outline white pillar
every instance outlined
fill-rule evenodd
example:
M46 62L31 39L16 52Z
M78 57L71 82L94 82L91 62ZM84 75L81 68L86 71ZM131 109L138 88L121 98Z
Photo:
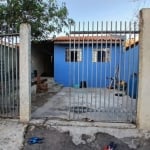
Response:
M137 124L140 129L145 129L150 130L150 9L142 9L140 12L140 55L139 62L140 60L139 69L139 83L138 96L138 100L137 119Z
M31 28L29 24L21 24L20 27L20 45L19 58L20 80L20 121L23 122L28 122L30 120L31 114Z

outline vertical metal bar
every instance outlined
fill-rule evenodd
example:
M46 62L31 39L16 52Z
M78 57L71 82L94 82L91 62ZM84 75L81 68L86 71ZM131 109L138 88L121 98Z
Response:
M18 115L19 117L19 110L20 106L19 93L20 92L19 85L19 75L20 77L19 72L19 48L18 44L19 36L16 36L16 41L17 45L16 43L17 57L17 66L16 71L17 75L16 73L17 85L17 89L18 87L17 94L17 98L18 100L17 101L17 105ZM16 29L17 29L16 25L15 28ZM17 33L17 30L16 31Z
M78 48L80 48L80 41L81 43L80 38L80 33L78 36ZM78 99L77 106L80 106L80 98L79 93L77 93L78 95ZM80 107L76 107L79 108L78 111L77 119L79 119L80 115ZM79 30L80 31L81 26L80 25L80 21L79 24L79 28L78 26ZM82 71L81 73L81 77L82 79ZM80 70L78 71L80 72ZM80 74L80 73L79 73L79 74Z
M77 56L75 54L76 53L76 48L74 47L73 49L71 49L71 53L73 52L73 62L72 63L73 63L73 84L72 84L74 86L75 85L75 71L76 71L76 68L75 68L75 61L76 61L76 58L75 58ZM72 55L72 54L71 54ZM72 56L71 56L72 57Z
M137 56L138 61L137 62L137 83L136 92L137 90L136 95L136 104L135 102L136 107L135 110L136 108L135 112L135 116L137 113L137 106L138 94L138 90L139 86L138 88L139 76L139 45L137 48L138 53ZM136 21L136 26L137 30L139 30L138 27L139 27L137 22ZM137 35L137 43L139 39L139 35ZM135 119L138 117L136 115L136 118Z
M123 77L126 82L127 82L127 86L129 86L127 80L126 81L127 75L126 77L127 64L126 59L127 61L126 47L127 38L127 34L126 34L125 35L125 42L124 46L125 50L124 51L124 73ZM127 95L124 100L125 101L125 105L126 117L128 121L128 108ZM127 23L125 20L125 26L124 24L125 28L124 26L125 30L124 28L125 34L127 29ZM126 89L126 94L128 94L127 90L129 87Z
M98 75L99 80L98 84L97 97L98 98L97 105L97 111L100 112L101 110L101 73L100 68L101 70L100 62L98 65L99 74ZM100 34L98 34L99 38L98 40L97 47L99 49L101 49L101 39L102 35ZM101 24L99 21L98 23L97 26L98 24L97 31L101 31ZM100 117L99 115L99 119L100 121Z
M97 83L97 66L98 62L95 63L91 63L93 64L93 80L95 77L95 84L93 81L93 87L94 87L92 95L92 101L93 103L91 108L92 108L94 112L90 114L93 114L93 116L95 111L96 113L96 97ZM96 45L97 47L97 38L96 40L95 35L94 33L92 39L93 37L93 47L92 51L94 52L94 49L97 49ZM92 30L93 31L95 31L95 24L93 21Z
M113 81L114 79L113 88L113 107L115 107L113 116L114 117L112 118L117 120L118 116L117 117L118 113L117 115L117 109L118 107L115 95L116 89L115 90L116 86L116 79L118 67L116 64L117 64L116 60L117 62L116 57L117 52L116 54L117 44L117 40L115 36L114 38L114 68L113 66L114 70L114 75L113 79L114 77ZM115 31L117 31L117 20L115 23Z
M92 62L91 71L91 88L92 86L91 91L91 104L90 106L92 109L93 105L92 107L93 103L93 97L94 87L94 83L93 79L94 75L93 68L94 64ZM94 36L92 33L92 42L91 40L92 44L92 47L91 45L92 50L91 51L93 55L94 44L93 39L94 41L93 36ZM92 31L94 31L94 22L92 22Z
M105 111L103 110L104 108L104 103L102 97L103 90L102 87L102 63L100 60L100 106L99 104L100 111ZM100 44L100 48L102 51L103 45L103 34L101 34L100 40L101 38ZM101 30L103 33L103 20L101 23Z
M128 121L130 121L130 109L129 100L128 102L129 96L128 98L129 94L129 73L128 75L129 71L129 56L126 50L126 61L125 59L126 63L126 70L127 74L126 72L126 78L128 86L127 91L126 104L127 118ZM126 34L126 41L129 49L129 45L128 45L130 38L130 34ZM127 28L125 29L130 30L130 22L128 22L127 27Z
M4 65L4 61L3 57L4 59L3 54L3 50L4 48L3 43L3 39L1 36L1 40L0 43L1 41L0 52L0 62L1 62L0 66L1 64L0 69L1 67L0 74L1 75L0 82L1 80L0 87L0 96L1 100L0 98L0 104L1 112L0 112L3 116L4 112L4 103L3 88L4 88L3 85L3 79ZM2 31L2 26L1 29Z
M92 97L93 85L93 81L92 83L93 79L92 77L93 75L93 62L88 70L90 70L90 84L91 88L89 94L90 99L89 97L90 101L89 102L89 107L93 106L92 105ZM89 46L90 52L91 50L91 56L93 53L93 41L92 43L93 39L93 37L92 39L93 35L90 35L89 44L90 42ZM91 29L91 25L90 23L89 31L93 30ZM93 21L92 24L93 26ZM88 67L89 67L89 66L88 65ZM88 115L88 117L89 117L89 116Z
M98 50L98 32L96 35L96 39L95 43L96 43L95 49ZM98 63L96 63L96 70L95 75L96 81L95 86L97 89L97 69ZM96 31L98 31L98 23L97 21L96 27Z
M76 116L75 115L75 105L77 100L76 99L76 95L74 94L76 94L73 88L72 93L73 103L72 107L73 105L73 120ZM76 38L74 34L73 47L70 47L74 49L75 49L76 45ZM70 66L71 68L69 69L72 69L72 62L70 61ZM74 74L72 75L71 73L71 80L73 78ZM76 25L74 28L74 31L76 31ZM71 61L71 52L70 54L70 59ZM71 49L70 48L70 50L71 50ZM72 70L71 71L72 73Z
M74 94L75 96L74 91L73 85L74 87L73 82L74 78L73 69L74 69L72 59L71 61L72 57L71 59L72 55L71 57L72 53L71 55L72 52L71 52L74 48L75 50L75 44L76 40L75 35L74 33L73 40L73 45L71 42L70 45L69 53L70 57L69 55L70 59L69 63L70 69L69 67L70 73L70 78L71 86L70 84L71 88L70 86L71 92L71 101L72 115L72 119L76 118L75 117L75 106L74 108L75 104L75 98ZM76 23L74 26L74 31L76 31Z
M103 51L106 46L107 37L107 33L103 36L106 36L104 38L106 39L103 39L104 41L102 45L103 45L102 49L101 50L101 61L103 68L102 72L104 72L102 75L102 77L106 78L105 77L105 73L106 67L105 66L105 62L103 62ZM103 84L104 88L103 86L104 101L104 110L106 114L107 117L106 103L106 96L105 83L105 78L104 80L104 86ZM105 31L107 27L106 28L107 24L107 20L105 23Z
M137 66L137 76L139 80L139 64L138 66L139 62L138 61ZM137 21L136 24L136 29L139 30L139 27ZM138 54L137 58L139 61L139 45L138 48ZM139 40L139 33L137 36L137 43ZM137 99L138 93L137 91L136 97ZM136 87L138 88L138 86ZM138 89L136 90L138 91ZM138 84L137 83L137 85L138 85Z
M14 75L14 70L15 72L14 65L14 51L13 44L11 49L12 51L12 65L11 63L12 67L12 98L13 96L12 103L12 107L13 111L12 109L12 114L13 116L15 112L14 112L15 98L14 99L15 95L15 88ZM14 43L13 38L12 36L12 43Z
M116 39L117 43L116 41L115 51L116 51L115 55L116 61L116 66L115 64L116 68L115 85L115 91L118 92L113 94L119 94L119 86L118 88L119 80L119 73L120 69L119 66L120 68L118 55L119 53L118 38L119 37L115 37L118 39ZM117 116L116 120L119 121L118 119L119 113L119 95L116 97L115 98L117 107L116 110L117 110L116 113L116 118ZM118 31L118 21L117 24L116 31Z
M120 88L122 88L121 85L121 78L122 64L122 49L123 51L122 46L122 35L120 32L120 36L119 34L120 38L119 43L119 86L118 84L119 91L122 91L122 93L124 96L123 89ZM124 119L123 117L122 119L123 115L122 115L124 108L123 103L123 95L122 97L121 99L118 94L119 99L119 111L121 114L122 117L121 118L123 121ZM120 31L122 31L122 22L120 22Z
M116 51L116 59L117 65L116 63L117 67L117 76L116 74L117 78L115 82L117 83L114 85L118 87L115 87L117 91L118 96L117 97L116 99L117 103L116 101L117 107L117 121L119 121L120 109L120 103L119 99L120 87L119 82L120 84L120 38L122 37L119 37L119 40L117 37ZM119 27L117 26L117 30L115 31L117 31ZM118 23L116 24L118 25Z
M82 45L81 43L82 46L80 47L82 47L83 57L84 58L82 62L82 81L84 81L84 74L85 64L84 66L85 58L85 53L84 55L85 51L85 47L84 43L85 45L84 40L84 34L80 37L82 37L81 40ZM82 111L81 109L83 115L84 109L84 105L85 93L85 89L83 88L85 88L83 84L82 91L82 95L81 93L82 97L82 102L81 100L82 107ZM83 28L82 26L83 30L84 32L84 25L85 25L83 21Z
M18 75L19 71L18 70L19 66L19 62L18 58L19 58L18 54L19 54L17 42L17 38L19 37L15 36L15 45L16 59L15 57L16 61L16 111L18 116L19 114L19 80L18 82L19 78ZM16 28L15 25L14 27Z
M11 41L10 39L11 43L10 42L11 46L11 48L10 46L12 53L12 57L11 55L12 59L11 63L12 67L12 72L11 73L12 81L11 85L12 83L12 94L11 92L12 99L10 100L13 102L10 102L11 107L10 105L11 109L11 117L14 117L15 115L15 84L14 79L15 81L14 77L15 73L14 66L15 57L14 44L14 37L12 36L10 37ZM13 25L11 26L12 30L14 30Z
M80 107L79 106L80 100L82 97L79 89L77 89L77 91L75 95L76 98L77 96L77 99L75 98L77 102L77 106L78 114L77 119L79 119ZM82 70L80 73L80 67L83 67L79 65L81 64L78 64L81 62L77 62L77 67L78 67L77 71L79 72L77 72L78 76L77 74L78 78L78 83L80 86L80 82L82 79ZM81 43L80 38L80 33L78 36L78 43L75 43L74 42L74 47L75 49L76 45L77 44L77 48L80 49L80 41ZM81 25L79 21L78 28L80 29L78 29L80 32Z
M128 106L129 110L128 108L129 114L129 121L133 121L131 120L132 116L131 111L132 108L131 107L130 98L128 97L127 96ZM130 54L129 52L128 59L128 73L127 78L128 76L128 85L130 82L130 66L129 62L131 57L130 58ZM131 49L131 44L130 46L131 38L131 34L130 32L129 34L129 50L128 51L132 50ZM129 22L129 31L131 32L131 22ZM128 88L128 96L129 94L129 90L132 90Z
M11 57L10 51L11 43L9 41L11 41L10 37L8 37L8 41L9 43L8 42L7 55L7 76L8 74L7 78L8 90L8 112L11 112L11 106L12 108L11 102L12 98L11 97L11 92L10 85L11 87L10 78L10 55Z
M135 107L134 103L135 105L134 100L135 102L134 93L135 88L134 84L136 72L135 71L135 51L134 53L136 46L136 44L135 33L132 34L133 37L132 38L133 42L131 46L131 56L133 68L131 70L130 82L132 82L131 97L132 98L131 103L131 113L132 117L131 115L132 118L131 119L133 123L135 121L135 117L134 113L135 109ZM135 31L135 22L133 22L132 27L132 31L136 32ZM132 79L131 77L132 75Z
M76 59L75 57L77 56L75 54L76 52L75 42L72 50L71 48L71 57L72 57L72 53L73 51L73 60L71 60L72 64L70 65L74 67L72 68L73 70L72 69L73 75L72 73L73 77L72 76L73 80L72 82L73 90L73 96L74 94L73 101L74 99L73 105L74 105L76 98L76 92L74 88L75 82L75 74L76 68L75 67L76 61L75 63ZM73 114L74 115L75 115L74 111ZM73 108L74 108L74 107L73 106ZM74 116L73 115L73 117L74 117ZM72 58L71 58L71 59L72 59Z
M87 54L86 67L87 74L86 75L87 80L88 82L89 78L89 60L90 62L89 57L89 51L90 53L89 44L89 33L87 36L88 38L86 42L87 42ZM86 102L86 118L88 117L87 114L88 116L87 111L88 113L89 101L89 94L90 92L89 87L89 83L87 82L87 87L88 89L87 88ZM88 32L89 30L89 22L88 20L87 27Z
M104 104L105 104L105 109L108 117L108 97L106 97L107 96L107 89L106 88L107 85L106 86L107 62L106 62L106 59L105 60L101 60L104 61ZM103 50L107 49L108 48L108 36L106 32L106 41L105 41L105 46ZM108 22L106 21L106 31L108 31ZM102 56L102 59L103 59L103 56ZM105 53L106 54L106 52ZM102 54L103 55L103 54Z
M111 84L112 72L111 74L112 70L112 67L111 69L112 65L112 57L111 59L112 55L112 47L113 43L112 45L113 39L112 41L112 36L111 34L110 40L109 55L110 55L109 58L110 56L109 60L110 58L109 62L110 60L109 65L109 70L108 85L108 91L109 89L108 96L108 103L109 113L112 113L114 110L114 108L112 108L112 104L111 89ZM113 25L111 20L110 27L110 28L111 33L113 29Z
M68 66L69 64L68 69L68 77L69 83L68 81L69 87L69 96L68 94L69 98L69 110L68 115L70 120L71 118L71 110L72 112L71 108L72 104L70 103L72 103L71 90L71 82L72 84L71 79L71 72L70 68L71 70L70 61L71 60L70 56L71 42L72 39L71 38L70 32L72 31L71 28L71 23L69 26L69 47L67 51L66 49L66 55L68 56L65 56L70 58L66 58L70 60L65 60L70 62L69 63Z
M111 93L112 97L111 95L112 99L111 102L112 100L112 105L111 106L113 111L112 114L112 120L114 120L115 116L115 103L114 105L115 101L114 91L115 93L114 88L115 76L114 78L115 74L115 37L112 36L112 43L111 47L112 45L111 55L112 59L111 57L111 74L110 79L111 83L110 84L110 88L112 89ZM113 31L113 27L116 32L116 21L114 27L113 24L112 22L112 29Z
M122 24L121 28L122 34L121 34L123 38L121 44L122 50L121 65L121 78L124 83L122 86L123 96L122 97L122 102L121 100L122 104L123 109L122 107L122 112L125 117L124 116L124 121L128 120L127 119L126 108L126 104L125 100L127 87L127 83L124 76L125 72L124 73L125 69L124 71L125 67L123 66L125 66L124 61L125 63L125 47L126 35L122 32L125 31L125 25L126 27L125 22L122 22Z
M16 46L15 39L16 41L15 37L13 37L12 44L13 44L14 58L14 109L13 107L14 111L14 116L18 115L17 114L17 103L18 105L17 100L17 77L16 79L17 74L16 69L17 71L17 60L16 56L17 56ZM13 24L12 27L13 31L15 29Z
M118 40L118 36L117 38L116 51L116 57L117 61L116 59L117 65L118 70L117 68L118 72L118 74L116 82L116 85L117 83L116 88L117 93L118 95L120 91L119 90L119 78L120 66L119 61L120 53L120 49L119 42L117 41L120 41L120 39ZM119 121L118 118L120 112L119 101L119 94L116 98L117 104L117 121ZM118 28L119 24L118 26L119 23L117 21L117 32L118 30L119 26Z
M95 112L97 112L97 107L98 93L97 92L99 87L98 86L98 77L99 79L98 74L98 69L99 63L96 63L96 84L95 97ZM98 39L99 41L98 36L98 32L96 35L96 48L98 51ZM97 25L96 30L99 31L99 23L97 20L97 24L96 27Z
M135 106L136 102L134 104L133 101L136 101L137 101L137 98L135 98L135 100L134 99L134 94L135 88L134 84L135 78L135 72L136 74L135 70L136 72L135 67L135 55L136 41L136 36L134 32L133 37L134 41L132 51L133 51L132 56L133 65L132 63L133 67L133 75L132 73L133 77L133 80L131 80L132 84L132 97L131 95L132 99L131 102L132 116L132 121L135 121L136 116L135 118L136 110L136 104ZM136 22L134 22L133 27L133 31L137 30L136 29Z
M5 107L4 108L6 112L6 116L8 116L8 109L7 96L7 90L6 92L7 88L7 84L6 73L6 66L7 68L6 64L6 60L7 62L6 57L6 49L7 41L5 36L4 41L4 45L5 43L4 48L4 103ZM6 31L6 28L5 29Z

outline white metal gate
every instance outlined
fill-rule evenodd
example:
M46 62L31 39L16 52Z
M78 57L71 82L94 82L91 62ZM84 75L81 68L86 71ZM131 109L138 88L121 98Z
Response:
M70 27L69 44L69 48L66 48L65 57L67 63L68 61L69 67L68 71L69 77L68 81L69 89L69 116L70 120L80 120L95 121L118 122L135 122L136 118L137 102L138 74L139 56L139 34L138 23L134 22L134 23L121 22L117 23L110 22L84 23L79 23L74 25Z
M8 26L4 24L3 23L0 27L0 117L18 117L19 113L19 62L18 64L19 60L19 46L18 44L19 34L15 25Z

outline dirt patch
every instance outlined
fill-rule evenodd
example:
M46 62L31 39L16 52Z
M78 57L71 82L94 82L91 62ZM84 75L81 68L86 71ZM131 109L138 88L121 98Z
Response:
M86 141L85 142L85 144L82 144L76 145L72 142L72 138L69 133L70 132L66 132L62 133L51 127L47 128L42 126L29 126L27 131L25 135L24 147L23 150L102 150L105 148L103 147L107 145L111 142L114 142L117 146L115 150L132 150L128 147L129 146L121 141L121 140L114 137L108 134L102 133L97 133L96 136L95 140L91 142L90 143L88 139L91 137L88 135L82 135L82 140ZM44 138L43 143L39 144L28 144L28 139L32 137L37 137Z

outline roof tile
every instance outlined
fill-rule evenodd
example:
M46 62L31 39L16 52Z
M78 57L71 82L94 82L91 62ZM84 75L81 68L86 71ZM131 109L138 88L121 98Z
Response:
M62 43L65 42L63 43L68 43L69 41L73 41L82 42L80 41L89 42L87 41L91 42L91 41L95 42L100 41L104 41L117 42L117 43L123 40L121 38L117 38L112 36L81 36L77 35L79 36L63 36L55 38L54 41L56 43L60 43L58 42Z

